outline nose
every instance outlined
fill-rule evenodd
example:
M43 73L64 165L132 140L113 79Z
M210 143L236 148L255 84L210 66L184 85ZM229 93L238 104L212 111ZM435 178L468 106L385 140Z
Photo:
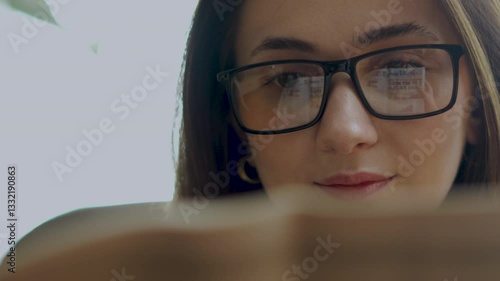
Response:
M316 138L318 148L323 151L340 153L341 154L350 154L360 150L368 148L374 145L378 140L378 133L373 123L374 117L367 111L359 97L350 77L347 73L336 73L332 78L328 96L328 100L319 125Z

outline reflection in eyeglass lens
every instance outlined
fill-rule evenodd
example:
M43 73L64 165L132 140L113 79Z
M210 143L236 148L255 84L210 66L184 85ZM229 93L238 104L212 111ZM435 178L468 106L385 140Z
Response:
M282 89L277 107L277 111L284 111L293 112L296 116L294 123L301 124L309 122L315 118L319 110L321 103L323 91L323 84L324 78L321 76L315 76L313 77L301 77L290 81Z
M451 101L453 90L453 65L450 55L446 50L436 49L418 49L378 53L360 60L355 64L356 76L361 96L365 99L371 109L379 114L387 116L407 116L420 115L440 110L446 107ZM233 89L237 111L240 120L247 128L264 131L274 128L284 129L302 126L314 120L319 114L325 94L325 75L323 67L319 64L306 62L298 63L284 63L266 65L247 69L237 73L233 80ZM331 87L336 87L332 81Z
M357 64L357 73L363 93L372 109L380 114L390 116L408 116L424 114L437 111L444 108L450 103L453 90L453 66L450 56L445 50L437 49L413 49L403 51L384 53L364 59Z
M412 114L417 114L425 112L425 100L422 95L425 90L426 80L426 67L415 67L413 68L387 68L376 70L369 74L367 83L369 87L373 89L377 92L387 96L387 98L379 101L385 101L385 111L388 112Z

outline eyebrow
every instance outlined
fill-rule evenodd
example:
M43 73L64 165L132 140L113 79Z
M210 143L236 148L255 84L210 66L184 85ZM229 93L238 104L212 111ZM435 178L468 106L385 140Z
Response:
M365 47L377 42L407 35L416 35L432 41L439 41L439 38L433 33L429 31L423 26L413 22L411 23L407 23L382 27L378 29L372 30L359 36L353 38L352 44L359 47ZM252 51L251 56L253 57L262 52L276 50L288 50L308 53L316 52L317 48L312 43L291 37L267 37Z
M415 35L427 39L431 41L439 41L439 38L433 33L429 31L422 25L412 22L411 23L407 23L395 25L391 25L370 31L364 34L364 36L358 36L353 39L353 44L360 46L365 46L373 44L380 41L386 40L397 37L408 35Z
M252 57L256 56L257 54L265 51L278 50L289 50L303 52L315 52L316 48L311 43L301 40L290 37L291 38L283 37L266 37L252 52Z

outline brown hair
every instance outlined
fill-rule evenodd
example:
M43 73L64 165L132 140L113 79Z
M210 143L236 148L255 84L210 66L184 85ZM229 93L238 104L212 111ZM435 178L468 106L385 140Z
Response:
M478 85L475 95L481 103L479 109L474 113L480 116L482 129L479 143L473 147L469 147L464 155L466 166L457 177L465 183L483 183L495 185L500 182L499 174L500 170L500 102L497 84L500 85L500 69L491 67L500 64L500 0L485 0L481 1L465 0L461 1L451 0L441 0L442 4L459 31L468 50L468 55L474 71Z
M182 115L176 185L176 198L183 198L198 196L213 197L263 188L260 184L252 186L240 180L233 168L236 162L248 152L245 142L239 139L231 123L230 107L224 89L216 80L216 73L235 66L235 57L234 44L239 15L244 5L241 0L236 7L228 7L223 14L214 6L216 2L205 0L200 0L194 16L186 50L180 94L183 110ZM491 65L500 65L500 0L485 0L481 1L465 0L442 0L441 4L455 24L465 43L478 84L476 95L482 102L474 114L481 118L482 128L478 145L467 145L455 183L477 183L490 184L491 188L500 182L498 174L500 170L500 101L496 81L500 82L500 69L493 70Z

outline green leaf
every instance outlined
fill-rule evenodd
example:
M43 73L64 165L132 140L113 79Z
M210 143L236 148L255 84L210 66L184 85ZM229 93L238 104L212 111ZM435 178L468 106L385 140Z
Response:
M89 46L92 52L97 55L99 51L99 43L97 42L95 43L94 43Z
M0 0L9 5L13 9L47 22L58 26L59 25L56 21L50 9L44 0Z

